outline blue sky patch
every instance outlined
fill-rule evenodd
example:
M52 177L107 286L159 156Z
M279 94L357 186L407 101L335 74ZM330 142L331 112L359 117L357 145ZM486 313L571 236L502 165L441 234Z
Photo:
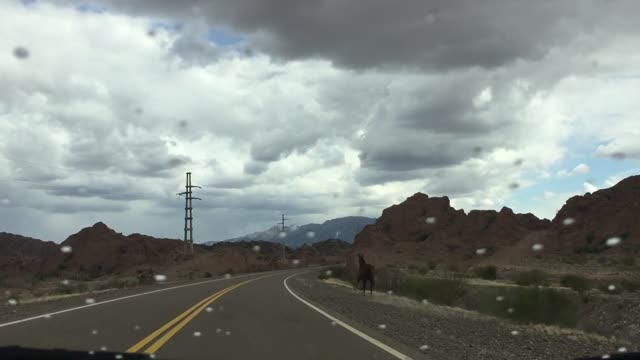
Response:
M207 39L212 42L219 46L231 46L243 42L243 37L235 33L231 32L226 29L218 27L211 27L207 33Z

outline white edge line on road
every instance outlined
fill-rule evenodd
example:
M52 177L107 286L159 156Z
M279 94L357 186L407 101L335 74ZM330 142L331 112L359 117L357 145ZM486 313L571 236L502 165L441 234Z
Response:
M234 276L230 278L222 278L203 281L195 283L182 285L166 288L140 293L94 303L75 307L54 312L39 315L6 323L0 324L0 328L45 317L49 316L56 315L81 309L118 301L155 293L191 286L199 285L201 284L219 281L227 280L261 274L259 273L254 273L250 274L246 274Z
M342 321L338 319L305 300L293 292L289 287L286 281L295 276L301 273L296 273L286 278L283 282L286 289L292 296L306 305L328 318L335 322L356 335L362 338L399 359L406 360L413 360L408 356L407 356L400 352L372 337L356 329Z

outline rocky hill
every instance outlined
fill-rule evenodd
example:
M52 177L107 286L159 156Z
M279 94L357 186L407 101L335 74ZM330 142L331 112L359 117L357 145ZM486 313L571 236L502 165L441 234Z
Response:
M353 216L328 220L321 224L309 224L298 226L290 226L282 235L279 227L275 226L267 230L250 234L235 238L224 240L225 242L252 241L258 240L283 243L288 246L294 248L299 247L305 244L311 244L329 239L339 239L347 242L352 243L357 233L364 227L375 222L375 219L366 217ZM214 242L207 242L206 245L214 244Z
M352 251L348 255L347 261L351 269L355 267L355 253L364 253L373 264L425 264L429 261L458 264L466 262L470 264L486 262L501 264L522 264L530 259L544 257L552 258L593 254L611 257L622 254L638 254L640 245L640 225L636 217L640 210L640 176L633 176L622 181L611 188L570 198L553 220L539 219L531 214L515 214L511 209L504 207L500 211L488 210L473 210L468 213L451 207L448 197L429 197L421 192L413 195L400 204L387 208L374 224L367 226L356 237Z

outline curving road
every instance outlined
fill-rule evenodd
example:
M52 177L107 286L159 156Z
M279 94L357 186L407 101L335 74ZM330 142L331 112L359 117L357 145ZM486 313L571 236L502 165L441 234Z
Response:
M41 316L0 324L0 346L15 345L36 348L63 348L75 350L98 351L105 348L111 351L155 354L156 358L177 359L382 359L416 358L422 356L401 345L357 325L299 297L286 283L286 279L302 271L298 270L263 274L253 274L172 287L110 300L53 313L49 316Z

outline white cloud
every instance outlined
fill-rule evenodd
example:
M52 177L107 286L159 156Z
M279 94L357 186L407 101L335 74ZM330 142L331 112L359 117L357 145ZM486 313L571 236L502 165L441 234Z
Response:
M584 182L583 185L584 191L587 192L593 193L599 189L598 187L589 182Z
M590 172L590 167L583 163L579 163L573 170L569 171L565 170L564 169L557 172L557 175L560 177L571 176L582 175L586 174Z

